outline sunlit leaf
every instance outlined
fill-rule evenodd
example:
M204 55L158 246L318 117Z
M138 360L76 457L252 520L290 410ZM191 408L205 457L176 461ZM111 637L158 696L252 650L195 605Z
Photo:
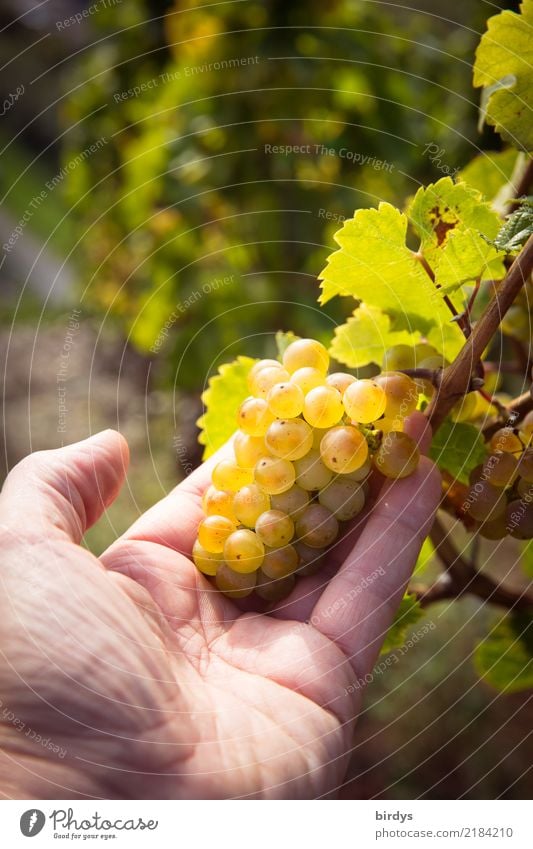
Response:
M413 345L420 341L420 333L411 333L406 330L395 331L390 329L391 323L390 317L376 307L371 307L364 304L360 305L346 323L336 328L334 337L329 352L332 357L339 362L351 368L357 368L362 367L372 362L380 365L383 359L384 352L387 348L397 344L409 344Z
M242 355L232 362L220 366L217 374L210 378L208 388L202 393L202 401L206 410L197 423L201 431L199 435L199 443L205 446L203 458L207 459L230 438L236 429L236 411L241 403L249 394L247 383L247 376L251 367L256 360Z

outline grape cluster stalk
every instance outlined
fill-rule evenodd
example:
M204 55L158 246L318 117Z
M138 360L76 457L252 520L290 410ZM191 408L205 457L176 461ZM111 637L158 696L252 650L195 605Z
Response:
M330 363L327 349L315 339L299 339L287 346L281 361L266 358L255 363L248 374L249 395L236 412L238 429L233 440L233 456L218 463L212 471L212 482L203 497L204 516L193 549L194 565L226 596L239 599L254 594L267 602L277 602L290 594L298 578L315 574L324 565L328 548L336 541L343 525L361 514L368 496L368 478L373 469L387 478L403 478L415 472L419 459L418 447L403 428L405 418L418 407L422 395L433 390L399 371L388 370L371 379L359 379L345 372L328 373Z

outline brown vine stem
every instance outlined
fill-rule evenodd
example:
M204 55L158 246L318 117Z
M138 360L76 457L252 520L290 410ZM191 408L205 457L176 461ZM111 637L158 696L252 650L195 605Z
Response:
M497 332L502 319L513 302L520 289L533 269L533 236L530 236L525 246L513 263L497 292L487 306L454 362L444 370L438 392L428 407L427 415L435 432L455 403L470 390L471 380L483 353Z
M473 595L488 602L510 609L533 612L533 598L530 594L511 590L498 583L490 577L477 571L473 564L458 552L449 534L438 518L434 522L430 535L437 553L445 568L445 572L430 586L411 585L410 591L414 593L423 607L435 602L459 597L466 594Z
M483 428L483 435L486 440L491 438L497 430L501 428L503 424L509 425L513 419L519 420L526 413L533 409L533 398L530 390L509 402L505 407L506 416L505 420L499 419L489 424Z

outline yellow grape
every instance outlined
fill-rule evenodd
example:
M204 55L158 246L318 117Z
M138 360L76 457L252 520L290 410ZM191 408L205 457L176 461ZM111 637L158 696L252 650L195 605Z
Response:
M270 499L268 495L254 483L252 483L241 488L235 495L233 501L233 507L236 518L242 524L250 528L254 528L257 520L262 513L270 509Z
M490 441L490 446L492 450L515 454L522 452L524 446L512 427L504 427L495 432Z
M348 373L340 372L336 372L326 376L326 385L330 386L337 390L342 396L349 385L357 379Z
M255 532L264 544L270 548L276 548L281 547L287 544L291 541L294 534L294 523L291 517L279 510L270 509L262 513L258 518L255 525Z
M407 477L415 471L419 462L419 450L413 439L403 432L392 431L384 437L381 445L374 456L374 464L381 473L387 477L395 479Z
M396 431L401 432L404 428L404 419L399 417L398 415L393 418L382 417L379 421L375 423L375 427L386 435L392 431Z
M238 412L237 419L238 426L245 434L256 437L264 436L269 426L274 420L274 416L270 411L267 403L265 399L250 397L243 402L240 407Z
M388 371L415 368L415 352L414 347L404 344L400 344L391 347L385 351L382 365L383 371Z
M262 359L255 363L251 368L248 374L247 380L249 389L252 393L252 388L253 382L257 374L263 369L269 367L282 368L281 364L278 360L270 359Z
M272 579L284 578L291 574L296 570L299 560L296 550L290 543L282 547L266 549L264 560L261 568L265 575Z
M234 522L224 516L210 515L201 521L198 530L198 540L201 546L210 553L219 553L223 551L226 539L234 532L236 527Z
M327 373L329 365L329 356L325 347L318 341L311 339L299 339L289 345L284 352L282 359L283 365L291 374L303 367L310 367L318 370L325 376Z
M343 403L347 414L353 422L368 423L374 422L382 416L385 411L386 403L386 396L383 388L374 381L369 379L356 380L356 381L348 386L343 397Z
M393 419L396 417L402 419L406 417L416 410L418 399L418 389L414 380L410 377L399 372L384 372L374 378L375 383L383 389L386 397L386 403L384 414L386 418Z
M205 515L219 515L224 516L237 524L237 518L234 512L233 505L234 493L224 490L218 490L215 486L211 485L203 496L203 507Z
M517 477L519 462L513 454L498 451L491 455L485 462L483 468L484 477L494 486L499 487L503 487L510 486Z
M236 530L228 536L225 542L223 552L225 562L233 571L244 574L256 571L261 565L263 561L265 551L263 543L255 533L251 530L243 528Z
M318 498L320 504L332 512L339 521L347 521L353 518L359 514L365 505L365 495L362 486L358 483L342 477L334 480L320 491Z
M304 417L311 426L317 428L327 428L336 425L343 418L344 410L341 394L334 388L326 385L317 387L308 392L305 397L303 412Z
M213 576L216 574L217 570L223 562L222 555L221 553L208 552L196 539L192 551L193 560L199 571L206 575Z
M316 369L308 367L303 368L299 369L291 375L291 382L300 387L302 391L305 395L314 388L325 384L324 374Z
M286 459L274 457L263 457L257 464L254 471L255 481L261 489L271 495L276 495L284 492L290 489L295 483L295 472L294 465Z
M233 447L236 460L239 466L246 469L253 469L258 461L265 453L265 447L264 438L251 436L241 431L237 431L234 440Z
M364 436L356 427L349 426L340 426L330 429L323 437L320 446L321 459L326 466L336 473L351 473L362 467L366 462L368 455L368 445Z
M270 390L267 396L267 401L270 411L279 418L295 418L301 414L304 406L304 394L301 388L296 384L289 381L275 384Z
M270 425L265 436L265 444L270 453L277 457L292 461L296 460L306 455L312 447L313 436L311 427L301 417L291 419L277 419Z
M270 391L276 384L288 382L290 379L290 374L284 368L271 366L260 370L255 376L251 383L253 395L261 398L266 399Z
M329 546L337 537L339 529L338 522L336 518L332 512L320 504L315 503L311 503L307 509L298 518L296 522L296 532L300 541L313 548L323 548Z
M231 598L243 598L249 596L254 590L256 583L256 572L246 573L237 573L225 564L222 564L218 570L215 579L215 585L223 594Z
M290 574L283 578L275 579L269 578L261 569L257 574L257 581L255 589L256 594L263 599L272 602L277 602L282 600L289 596L293 589L296 583L294 575Z
M330 482L333 477L333 473L322 461L321 456L319 451L313 449L304 457L294 463L297 483L303 490L310 491L320 490Z
M326 548L313 548L298 540L294 545L298 555L300 564L297 571L299 576L305 577L314 575L319 571L324 564L325 560L324 556L326 551Z
M495 520L500 516L505 513L507 502L504 491L500 488L493 487L491 484L484 480L478 480L472 487L467 498L466 506L470 515L478 521L482 522Z
M249 469L244 469L237 464L235 460L226 459L219 462L213 470L212 475L213 484L219 489L228 491L235 492L243 486L253 481L253 472Z
M300 514L309 502L309 495L304 489L297 485L293 485L288 491L271 496L271 508L279 510L290 515L293 519Z

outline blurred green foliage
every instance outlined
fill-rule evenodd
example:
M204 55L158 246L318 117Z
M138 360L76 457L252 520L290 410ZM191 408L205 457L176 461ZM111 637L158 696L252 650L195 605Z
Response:
M388 5L340 0L328 3L274 0L182 8L178 2L165 17L146 24L148 8L141 3L119 5L97 16L102 35L78 61L63 108L66 138L63 160L67 164L101 138L104 142L96 155L86 156L65 181L70 206L79 228L78 256L91 304L116 316L137 348L160 355L162 379L197 389L217 364L241 353L263 355L278 327L306 335L331 337L332 323L345 318L342 303L318 311L316 276L330 250L334 230L359 206L375 205L382 198L396 203L425 181L441 174L423 151L428 143L440 145L451 168L471 156L466 138L474 136L475 112L468 66L485 13L476 3L465 3L468 25L463 28L432 15L396 10ZM302 152L286 155L270 152L269 146L298 145Z

